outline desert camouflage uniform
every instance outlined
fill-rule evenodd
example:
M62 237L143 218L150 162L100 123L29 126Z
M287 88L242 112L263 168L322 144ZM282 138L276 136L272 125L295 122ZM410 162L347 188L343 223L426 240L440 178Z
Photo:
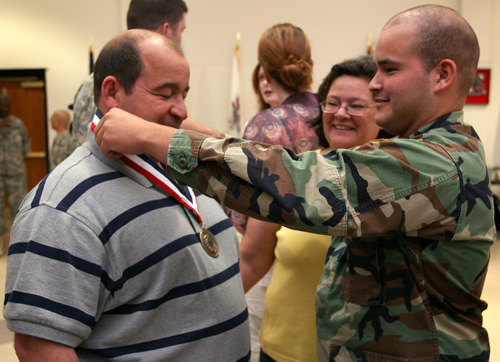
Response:
M16 215L19 207L23 199L27 193L27 188L25 158L31 148L31 140L27 130L23 122L15 116L9 115L7 118L12 122L11 126L0 127L0 236L8 231L6 223L5 204L5 194L7 191L12 220Z
M76 94L74 100L74 110L72 132L72 136L75 149L84 143L87 138L88 126L92 120L97 110L94 100L94 93L93 86L94 88L93 74L92 72L82 84Z
M320 360L345 361L488 361L490 347L487 332L482 326L482 312L488 305L480 299L488 265L490 248L496 237L493 216L492 194L482 144L472 127L463 124L463 112L454 112L427 125L409 137L370 143L352 150L334 150L323 157L312 151L296 156L280 147L246 143L240 140L207 138L196 133L180 130L174 136L169 149L168 161L170 175L235 209L255 217L262 215L270 220L303 230L334 235L317 293L317 324L320 341Z
M51 171L60 163L70 155L74 151L74 146L72 136L68 129L62 133L56 135L53 142L50 152L50 169Z

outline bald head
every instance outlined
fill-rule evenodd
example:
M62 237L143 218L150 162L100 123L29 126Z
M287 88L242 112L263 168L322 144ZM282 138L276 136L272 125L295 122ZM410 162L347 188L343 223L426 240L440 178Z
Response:
M424 65L426 71L429 72L444 59L450 59L456 64L459 84L458 97L465 99L476 75L477 65L479 58L479 46L476 34L464 18L453 9L437 5L424 5L401 12L388 21L384 28L413 23L417 28L414 49Z
M69 124L71 120L71 114L67 111L63 109L60 109L55 111L52 115L50 119L51 125L51 127L59 133L63 132L67 129Z
M135 83L143 71L144 65L143 57L141 53L141 44L150 43L157 46L163 46L171 49L183 56L183 52L180 45L162 35L152 31L140 29L133 29L119 34L109 41L101 51L94 67L94 98L97 105L101 95L102 83L107 76L114 76L120 83L129 95Z

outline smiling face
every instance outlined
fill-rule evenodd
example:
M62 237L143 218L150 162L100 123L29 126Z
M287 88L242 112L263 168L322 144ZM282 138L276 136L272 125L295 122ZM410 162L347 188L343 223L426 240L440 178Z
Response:
M277 95L272 91L270 86L265 77L263 69L261 65L259 68L258 75L258 82L259 90L263 100L265 101L263 102L267 104L271 107L275 107L277 106L281 103L280 102Z
M429 119L428 110L432 110L434 105L431 89L430 74L425 71L422 62L417 55L413 44L418 32L416 25L409 22L384 28L378 40L375 55L375 60L378 70L370 85L370 89L374 95L377 107L376 123L392 134L406 137L434 119Z
M135 83L130 94L126 94L122 86L117 99L117 107L129 112L146 120L179 129L181 122L188 116L184 100L189 89L189 79L190 71L188 63L184 56L157 38L143 40L138 46L143 60L142 73Z
M345 108L348 106L356 108L356 106L370 107L374 105L372 94L368 87L369 83L367 79L346 75L342 75L333 81L326 97L326 102L333 102L338 104L342 107L335 114L327 113L323 113L323 128L325 136L331 148L349 148L361 145L375 139L379 133L380 127L375 124L374 119L376 111L374 107L366 109L366 112L360 116L354 116L347 113Z

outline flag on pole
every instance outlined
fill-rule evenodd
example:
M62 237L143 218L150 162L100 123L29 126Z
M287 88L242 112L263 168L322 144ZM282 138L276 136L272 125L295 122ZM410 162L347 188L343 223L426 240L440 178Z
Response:
M237 32L236 39L236 44L232 64L232 68L230 90L230 112L228 122L228 133L233 136L239 137L241 135L240 118L241 120L240 101L240 61L239 57L240 41L241 34Z
M367 49L367 55L373 55L373 48L372 31L368 32Z
M93 48L93 39L91 35L89 42L89 73L93 73L94 65Z

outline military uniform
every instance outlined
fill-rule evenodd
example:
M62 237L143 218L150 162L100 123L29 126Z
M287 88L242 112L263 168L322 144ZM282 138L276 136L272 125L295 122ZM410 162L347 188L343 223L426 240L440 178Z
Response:
M82 84L76 94L74 100L74 114L71 134L73 139L75 149L84 143L87 139L88 127L92 120L97 110L94 100L94 85L93 74L92 72Z
M463 111L448 114L423 127L409 137L369 143L354 149L334 149L323 157L312 151L296 156L281 147L249 143L242 140L208 138L194 132L179 130L170 143L168 158L169 174L211 196L233 209L306 231L334 235L322 277L317 290L317 324L319 339L320 360L341 361L488 361L490 347L487 332L482 326L482 312L488 305L480 299L488 265L490 248L496 237L493 215L493 199L482 144L472 127L463 123Z
M23 122L15 116L9 115L0 125L0 222L0 236L8 231L6 222L5 205L4 201L6 191L8 194L8 198L12 219L16 216L19 207L27 192L27 188L25 158L31 148L31 140L27 130Z
M72 136L68 130L65 131L55 136L50 152L50 169L51 171L60 163L70 155L74 151L74 146Z

